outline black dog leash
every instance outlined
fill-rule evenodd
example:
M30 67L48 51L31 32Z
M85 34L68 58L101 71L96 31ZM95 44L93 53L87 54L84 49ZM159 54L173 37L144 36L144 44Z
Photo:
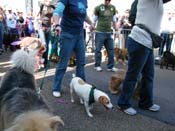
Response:
M46 74L50 66L50 61L49 59L45 69L44 74L44 76L42 80L38 89L38 95L40 96L42 88L43 88L43 86Z

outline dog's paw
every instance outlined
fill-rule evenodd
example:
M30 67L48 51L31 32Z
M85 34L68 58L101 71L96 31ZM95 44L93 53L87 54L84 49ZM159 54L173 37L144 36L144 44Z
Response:
M80 104L84 104L84 102L81 98L80 100Z
M93 115L90 113L87 115L91 118L93 118Z
M75 102L72 98L71 101L73 104Z

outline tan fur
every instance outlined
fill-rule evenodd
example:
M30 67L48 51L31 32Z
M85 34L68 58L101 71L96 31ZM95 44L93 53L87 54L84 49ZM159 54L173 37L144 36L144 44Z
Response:
M120 93L121 89L119 88L121 84L124 80L126 75L126 71L122 69L118 70L116 71L118 72L114 72L116 73L112 75L110 79L109 86L109 90L111 93L112 94L116 94ZM134 93L134 98L138 100L139 98L139 89L137 88L135 88ZM139 87L136 85L138 84L137 82L135 87Z
M83 84L84 85L80 84L80 80L81 82L85 82L79 77L76 77L75 74L72 75L73 77L70 83L70 88L71 102L74 103L75 101L74 102L74 97L73 93L76 93L80 99L80 103L85 105L85 110L87 114L89 117L93 117L93 114L89 111L92 110L93 106L91 105L95 102L97 102L101 104L106 108L108 109L112 109L113 107L113 106L108 95L106 93L95 88L94 90L93 88L93 92L91 92L93 87L93 86L87 83ZM91 98L93 95L94 101L91 100ZM92 93L94 94L91 94Z
M109 84L109 89L112 94L116 94L119 93L120 89L119 88L120 85L123 81L125 77L126 73L126 71L122 69L118 70L117 71L117 72L111 76Z
M124 64L125 59L126 61L126 57L128 54L127 49L126 48L122 49L116 47L115 49L114 47L114 53L115 61L117 62L121 60L122 63ZM102 50L102 58L105 60L107 60L108 54L107 56L107 52L104 48L104 50Z
M57 131L57 126L60 124L64 125L64 123L59 116L54 116L47 112L42 110L35 110L37 111L33 111L25 113L24 113L15 118L14 122L13 122L11 127L5 130L6 131Z
M127 49L126 48L122 49L118 48L114 48L114 52L115 60L117 63L120 59L123 64L124 64L125 59L126 61L126 57L128 54Z
M76 65L76 61L75 54L76 53L72 52L70 58L68 62L68 66L73 67Z
M102 52L102 58L103 60L107 60L108 54L107 56L107 52L104 48L101 52Z
M28 48L33 49L31 50L38 49L40 54L42 52L45 50L44 44L43 46L43 42L42 44L41 42L38 38L30 37L26 37L19 42L20 48L22 48L22 49L27 47Z
M45 51L46 50L44 45L38 38L32 37L26 37L24 38L18 43L21 49L26 51L31 54L31 53L35 53L35 55L36 63L37 63L35 68L40 69L43 65L43 63L42 56Z
M104 105L108 104L109 102L109 100L104 96L100 96L99 99L99 103L100 103Z
M85 82L81 79L77 81L79 82L78 83L81 85L85 85Z

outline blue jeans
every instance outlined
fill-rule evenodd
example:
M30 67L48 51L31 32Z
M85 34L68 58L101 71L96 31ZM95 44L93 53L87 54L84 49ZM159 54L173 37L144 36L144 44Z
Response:
M0 49L2 49L3 42L4 32L4 25L1 21L0 24Z
M171 34L167 32L168 33L161 33L161 37L165 40L161 43L161 46L160 46L158 55L161 56L162 56L164 49L165 44L166 46L166 51L170 51L171 49L171 43L173 39L173 34Z
M60 91L61 87L61 83L67 67L68 61L72 52L76 53L75 54L76 60L76 76L77 76L81 78L85 81L85 73L84 69L85 61L85 49L83 33L77 34L71 34L62 31L60 35L60 50L59 61L56 67L56 71L54 79L53 88L52 90L55 91Z
M43 54L44 62L44 66L47 67L48 67L48 56L49 44L51 36L51 32L49 27L48 30L44 31L44 34L46 45L45 44L46 50Z
M96 32L95 35L95 67L97 67L101 65L101 50L103 46L104 45L106 49L108 57L108 59L107 68L110 69L114 67L114 48L113 44L112 33L108 33Z
M133 93L137 79L139 78L141 73L142 77L142 82L140 90L140 94L139 107L144 108L148 108L153 105L153 88L154 70L154 57L153 50L146 47L133 40L133 39L129 37L127 43L127 47L129 55L128 64L128 68L125 79L123 85L122 92L119 98L118 103L118 107L119 105L122 109L126 109L130 107L131 107L130 100L130 99L133 94Z

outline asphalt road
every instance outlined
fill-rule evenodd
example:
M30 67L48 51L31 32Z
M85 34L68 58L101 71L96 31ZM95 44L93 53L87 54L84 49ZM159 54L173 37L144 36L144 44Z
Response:
M55 69L54 68L55 64L52 64L50 69L47 71L45 80L44 81L44 85L42 91L42 95L49 106L54 113L60 116L65 121L65 126L60 128L61 131L149 131L175 131L175 96L174 98L175 86L174 81L175 76L175 72L170 69L161 69L157 66L155 66L155 77L154 98L155 102L161 106L161 110L159 112L155 113L149 111L141 110L137 108L137 101L132 100L133 106L138 110L138 114L135 116L129 116L118 110L117 110L116 106L118 95L111 95L108 89L108 85L110 77L112 74L112 72L107 72L105 69L105 61L102 65L104 70L102 72L98 72L94 71L93 66L93 55L87 56L86 75L87 82L94 84L99 89L104 91L108 93L115 107L113 110L109 111L99 104L95 103L92 111L91 111L94 116L93 118L89 118L85 112L83 105L80 104L78 97L75 97L76 102L72 104L70 101L69 84L72 73L76 70L73 68L68 68L67 72L64 77L62 85L62 98L54 98L51 94L51 89L53 77ZM9 69L11 65L9 62L10 54L12 53L7 52L0 56L0 78L5 71ZM36 73L37 86L40 86L41 81L45 71L41 71ZM116 67L126 68L117 63Z

